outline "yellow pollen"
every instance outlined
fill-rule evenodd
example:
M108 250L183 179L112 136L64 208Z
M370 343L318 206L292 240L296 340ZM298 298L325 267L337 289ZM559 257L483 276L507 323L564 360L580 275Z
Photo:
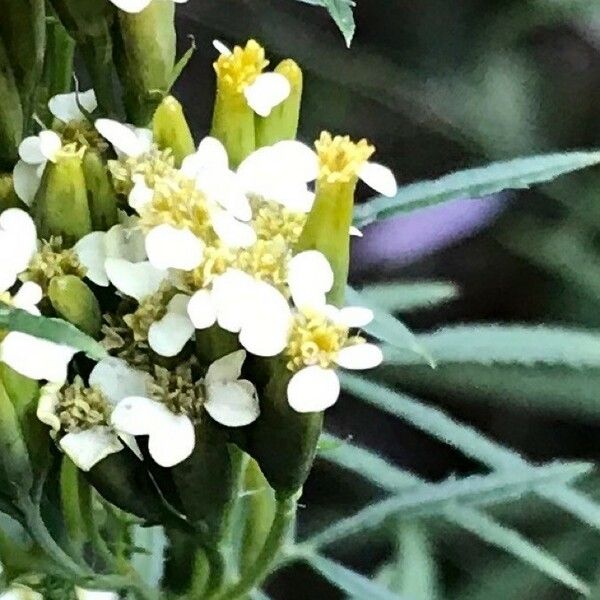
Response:
M308 215L304 213L294 212L275 202L269 201L264 201L258 198L254 198L251 203L253 208L254 217L252 223L254 229L259 239L268 240L280 236L291 245L296 244L306 223Z
M292 256L292 252L288 243L280 234L271 239L260 239L251 247L239 250L232 266L236 267L257 279L270 284L277 288L285 295L289 295L286 282L287 276L288 264Z
M176 175L175 160L170 149L166 149L162 150L154 145L149 152L137 157L126 157L120 160L112 160L108 162L109 169L112 175L116 192L127 196L133 187L133 175L143 175L146 185L153 188L160 181L164 179L172 178Z
M319 180L329 183L348 183L356 180L360 169L364 163L368 161L376 149L368 143L366 139L362 139L358 142L353 142L349 136L334 136L325 131L315 143L319 161Z
M110 413L110 406L100 389L86 387L78 375L74 382L62 389L59 395L59 403L57 409L57 415L61 422L62 429L67 432L75 432L90 429L94 427L107 425Z
M265 50L259 43L252 39L247 42L245 47L236 46L230 55L221 54L213 65L215 71L217 75L217 82L220 89L229 93L236 94L242 94L245 87L253 83L255 80L268 65L269 61L265 59Z
M233 266L236 259L236 251L225 246L221 242L217 241L216 243L205 247L203 260L202 264L190 271L181 272L181 276L182 286L185 291L192 293L198 290L208 287L213 281L215 277L224 273L229 267Z
M332 366L340 350L349 345L365 341L357 336L350 336L348 328L333 321L318 311L304 309L296 314L289 336L288 343L285 353L288 358L287 368L292 371L296 371L308 366L318 365L324 369Z
M124 315L123 320L131 331L136 342L147 340L149 328L153 323L162 319L165 315L167 310L167 306L171 299L176 295L177 291L169 282L162 284L158 291L151 295L143 299L136 311L130 314Z

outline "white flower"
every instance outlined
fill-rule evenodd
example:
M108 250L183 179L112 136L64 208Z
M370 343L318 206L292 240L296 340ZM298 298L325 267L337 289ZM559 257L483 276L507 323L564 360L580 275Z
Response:
M115 150L120 157L127 157L136 158L146 153L151 150L153 137L152 131L142 128L136 128L131 125L123 124L117 121L110 119L103 118L95 121L95 126L98 132L108 141L112 144Z
M217 360L209 366L205 379L206 399L204 406L209 415L217 422L229 427L239 427L247 425L256 420L260 413L259 403L255 387L251 382L240 378L242 366L246 357L245 350L239 350Z
M164 269L173 268L183 270L191 270L200 265L203 259L205 246L204 242L188 229L175 227L169 224L161 224L151 229L146 236L145 246L149 261L155 268Z
M62 142L60 136L52 130L45 130L34 136L29 136L22 141L19 147L20 160L15 166L13 173L13 179L15 191L18 197L28 205L32 203L40 184L42 175L48 160L53 161L62 148ZM97 107L96 95L92 89L87 91L79 93L60 94L50 99L48 106L53 116L65 123L75 120L82 120L86 118L80 107L89 112L93 112Z
M147 258L144 246L144 237L142 231L133 224L129 226L117 224L107 232L97 231L89 233L78 241L73 248L82 264L86 269L86 277L98 285L105 287L109 285L109 279L106 268L106 260L111 259L122 259L134 263L142 262Z
M43 595L27 587L15 585L0 595L0 600L44 600ZM119 596L116 592L95 590L88 590L75 586L74 590L77 600L119 600Z
M189 297L183 294L178 294L172 298L167 307L167 311L165 316L159 321L154 322L150 327L148 333L148 341L151 348L157 353L162 356L169 357L176 356L183 348L193 335L195 331L195 327L188 315L187 309L189 300Z
M8 290L16 281L18 274L26 269L37 250L37 233L35 225L32 219L24 210L12 208L4 211L0 216L0 254L2 258L0 262L0 292Z
M66 433L59 441L60 447L81 470L88 471L99 462L111 454L121 451L124 446L116 432L108 424ZM125 361L115 358L108 358L100 361L91 372L88 385L99 389L110 406L113 407L126 397L135 396L146 393L148 376L128 366ZM48 384L42 388L37 409L37 417L44 423L50 426L53 431L58 433L62 427L58 414L60 384ZM135 443L127 437L121 436L126 444L136 450Z
M138 13L145 9L153 0L110 0L116 7L128 13ZM175 3L185 3L189 0L171 0Z
M273 109L287 99L291 92L291 86L287 78L279 73L272 72L260 73L251 84L245 86L243 93L249 107L260 116L265 117L269 116ZM224 44L218 40L214 40L213 45L220 54L227 56L231 55L231 50Z
M75 593L77 600L119 600L119 596L116 592L112 591L93 590L85 589L75 586Z

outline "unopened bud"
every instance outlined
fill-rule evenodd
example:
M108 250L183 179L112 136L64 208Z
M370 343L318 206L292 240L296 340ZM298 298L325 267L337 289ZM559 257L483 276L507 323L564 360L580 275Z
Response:
M92 291L81 279L74 275L64 275L52 278L48 290L48 295L53 307L59 316L71 323L92 337L97 337L100 332L102 321L101 310L97 299Z
M96 231L107 231L118 222L117 197L106 165L96 150L88 149L83 157L83 168L87 190L92 229Z
M153 125L154 141L161 150L169 149L172 151L177 168L180 166L184 158L194 153L195 149L195 144L181 104L172 96L167 96L163 100L155 112L153 119Z
M256 115L256 147L269 146L283 140L291 140L296 139L299 123L303 85L303 74L296 62L291 59L285 59L275 68L275 72L285 76L291 87L290 95L281 103L273 108L270 115L264 118Z
M18 147L23 136L23 110L16 81L12 69L4 44L0 37L0 167L4 166L10 170L18 158Z
M38 234L41 239L48 239L52 236L61 236L67 247L72 245L92 230L91 215L89 210L85 176L83 169L83 149L77 150L67 147L58 152L53 162L49 161L46 166L40 187L34 200L33 211L38 230Z

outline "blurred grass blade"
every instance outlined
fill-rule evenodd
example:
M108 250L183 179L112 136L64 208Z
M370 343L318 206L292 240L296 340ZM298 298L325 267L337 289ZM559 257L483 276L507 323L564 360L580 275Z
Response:
M250 600L271 600L270 597L260 590L253 590L249 595Z
M28 334L32 336L69 346L85 353L92 359L99 360L107 356L105 349L96 341L69 323L60 319L35 316L23 310L10 307L2 306L0 310L0 328L10 331L16 331Z
M353 8L356 3L352 0L298 0L302 3L318 6L326 8L343 35L347 46L350 47L352 41L355 33L356 27L353 12Z
M450 519L456 524L471 532L481 539L485 540L494 545L500 545L505 548L510 548L510 552L526 563L571 588L585 595L589 594L589 586L570 571L554 556L540 547L535 546L519 533L512 529L504 527L483 513L466 508L458 512L454 511Z
M438 366L453 363L478 363L490 365L496 363L516 363L525 365L546 364L568 365L573 367L600 366L600 334L582 330L562 328L558 327L484 324L485 325L462 325L446 327L432 333L416 335L417 342L428 349ZM418 362L412 354L396 347L390 348L386 355L386 361L396 364L414 364Z
M591 152L569 152L534 156L493 163L487 166L455 172L435 180L419 182L402 187L394 198L378 197L356 207L354 223L360 228L375 221L453 200L465 198L478 198L508 189L524 189L536 184L548 182L562 175L600 163L600 152Z
M396 516L406 519L441 515L449 505L485 505L517 500L544 484L567 483L589 472L593 465L584 463L554 463L544 466L494 473L484 476L472 476L461 479L451 479L438 483L423 483L395 496L370 505L355 514L334 523L313 536L306 542L309 546L319 547L333 543L339 540L379 526L388 518Z
M347 568L340 564L321 555L309 553L303 556L304 560L314 569L332 584L344 592L348 594L356 600L409 600L408 598L400 596L387 590L364 576Z
M432 307L453 300L459 296L459 290L454 284L445 282L434 282L424 281L412 283L390 283L370 285L362 288L359 293L370 302L382 309L392 313L397 312L407 312Z
M459 527L466 529L476 536L510 554L520 560L524 560L532 567L552 578L578 590L583 584L557 559L525 538L519 533L499 523L476 508L451 504L445 508L442 514L445 519ZM323 455L324 458L356 473L377 485L392 492L403 491L420 483L421 479L389 463L371 451L356 445L347 443L329 434L323 434L324 439L331 443L338 442L338 448ZM580 506L584 515L593 514L593 510L585 503L587 499L578 494L573 500L571 490L560 486L550 487L556 495L565 494L564 498L558 499L557 504L563 503L571 507Z
M416 337L406 325L389 313L381 309L374 303L366 298L360 293L348 286L346 289L346 304L366 307L371 309L375 315L373 321L364 327L364 331L370 335L395 347L413 354L418 358L417 362L427 362L430 366L434 367L435 363L429 352L423 345L418 342Z
M358 377L344 373L341 377L344 387L349 391L371 404L410 423L414 426L439 440L456 448L466 455L494 469L501 470L511 470L529 468L532 466L516 452L492 441L471 427L457 422L440 410L420 403L403 394L396 393L380 385L372 383ZM555 484L536 486L535 493L592 526L600 530L600 506L581 492L563 485Z
M133 529L133 545L140 550L134 554L131 561L132 565L139 574L145 583L152 588L158 588L164 571L164 559L167 546L167 541L163 527L142 527L136 524Z

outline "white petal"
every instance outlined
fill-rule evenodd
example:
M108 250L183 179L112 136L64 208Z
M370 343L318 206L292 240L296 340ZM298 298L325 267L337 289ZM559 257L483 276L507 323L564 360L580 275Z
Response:
M207 399L204 406L211 417L220 424L230 427L240 427L248 425L257 419L260 413L259 403L255 388L250 382L241 381L237 382L216 383L207 386Z
M146 261L137 263L132 263L126 260L109 258L105 263L106 272L111 283L121 292L126 295L134 298L139 301L157 291L162 283L168 275L166 271L158 269Z
M184 159L182 165L181 170L186 176L194 179L203 173L228 171L229 163L227 152L222 143L217 139L208 135L200 143L196 153L189 156Z
M339 321L348 327L353 328L360 328L364 327L372 321L374 317L374 314L372 310L364 307L344 307L339 312Z
M222 382L235 382L240 377L243 364L246 358L246 354L245 350L239 350L215 360L209 367L205 379L206 384L212 384Z
M311 191L307 188L306 183L297 183L287 184L283 186L271 187L270 186L263 191L263 197L268 200L272 200L278 202L291 211L305 214L310 212L314 204L315 197L315 193Z
M41 175L38 164L29 164L21 159L15 166L13 172L13 183L16 195L28 206L32 204L41 182ZM45 160L40 164L45 165Z
M36 305L40 302L43 296L42 288L35 282L28 281L23 283L17 292L13 297L12 301L14 306L35 315L39 316L40 312Z
M301 142L294 140L285 140L277 143L272 146L273 151L286 175L295 181L301 181L307 183L313 181L317 178L319 170L318 159L316 152L309 146Z
M327 259L320 251L310 250L298 254L291 259L288 266L288 282L294 303L298 308L307 307L319 308L324 305L325 295L333 287L334 279L333 271Z
M123 445L112 431L106 427L96 427L92 429L69 433L60 440L60 447L75 464L79 468L85 472L89 471L92 467L111 454L121 451L123 449Z
M340 385L337 375L333 369L324 369L319 366L309 366L295 373L288 384L287 393L288 402L293 409L300 413L321 412L334 405L339 397Z
M43 595L33 590L24 586L19 586L15 585L0 595L0 600L44 600Z
M0 359L21 374L32 379L61 383L65 381L67 376L67 367L76 350L70 347L61 345L42 339L36 338L27 334L12 331L6 336L0 346Z
M212 43L214 48L221 54L222 54L226 56L231 56L232 52L224 43L219 40L215 39Z
M195 446L195 433L193 425L189 418L184 415L176 415L169 413L168 417L162 418L160 427L151 433L149 440L148 449L150 454L157 464L166 468L172 467L182 462L190 456Z
M138 174L133 176L134 185L129 194L128 198L128 202L131 207L139 213L149 204L152 202L154 195L153 189L146 185L144 177Z
M234 333L239 332L245 317L245 311L248 307L248 300L254 288L255 280L249 275L237 269L228 269L224 274L216 278L213 283L212 298L213 305L216 307L218 324L221 328Z
M204 193L207 197L216 202L227 211L232 216L242 221L249 221L252 217L252 211L242 183L240 179L233 171L227 170L214 170L205 172L198 176L197 181L197 188Z
M95 121L95 126L98 132L113 145L116 150L130 157L137 157L148 150L147 143L138 136L135 131L126 125L110 119L99 119Z
M177 355L194 334L195 328L192 322L188 316L170 312L168 312L161 320L153 323L150 327L148 333L148 341L150 346L157 354L167 357L172 357Z
M189 271L200 265L203 259L205 244L188 229L179 229L168 224L162 224L152 229L146 237L146 250L150 263L159 269L174 268Z
M253 245L257 240L256 232L250 225L237 220L229 213L224 210L218 209L211 212L211 217L213 228L223 243L232 248L245 248Z
M86 268L86 277L90 280L98 285L105 287L109 286L109 281L105 267L106 256L105 251L105 238L107 234L105 232L97 231L88 234L79 240L73 248L83 266Z
M3 262L20 272L26 269L37 250L37 234L36 227L30 215L21 209L15 208L10 208L0 214L0 239L3 245L1 254ZM6 249L6 244L10 244L10 250Z
M40 150L44 158L54 162L58 153L59 153L62 148L62 141L59 135L53 131L49 130L39 132L40 146Z
M338 354L335 360L338 365L344 368L349 369L358 370L375 368L383 362L383 354L380 348L374 344L366 343L362 343L344 347Z
M53 116L65 123L73 121L80 121L86 119L86 115L80 110L79 105L90 114L95 111L97 107L97 101L95 91L92 89L84 92L75 92L57 95L51 98L48 103L48 107Z
M22 141L18 150L21 160L31 165L38 165L46 161L46 157L42 154L41 147L41 142L39 136L29 136Z
M75 593L77 600L119 600L119 596L116 592L110 591L92 590L88 590L75 586Z
M115 405L124 398L132 396L142 396L146 393L149 377L148 375L129 366L126 361L115 357L100 360L93 369L89 377L89 385L100 389L105 397L111 404Z
M172 414L164 405L160 403L143 396L136 396L132 397L127 397L120 401L114 409L111 415L111 424L119 432L135 436L142 435L149 435L153 432L161 427L164 420L169 418Z
M59 392L63 384L49 383L41 387L36 413L37 418L43 423L51 427L53 431L58 432L61 427L61 423L60 419L57 415L57 410L59 403Z
M147 257L145 250L145 241L143 233L141 229L136 227L129 227L119 224L114 226L105 234L104 241L104 247L107 258L122 258L132 262L143 262Z
M131 13L138 13L145 9L149 5L152 0L110 0L116 7L126 12Z
M260 116L266 117L271 113L272 109L284 101L290 95L291 89L290 83L286 77L278 73L272 72L260 74L253 83L245 87L244 94L249 106Z
M349 231L349 235L352 236L361 238L363 237L363 233L361 230L354 226L350 226Z
M196 329L205 329L215 324L217 318L215 305L211 293L207 290L200 290L191 297L187 308L188 314L193 324Z
M376 191L385 196L392 197L396 195L398 189L395 177L390 169L382 165L371 162L364 163L359 172L360 179Z

